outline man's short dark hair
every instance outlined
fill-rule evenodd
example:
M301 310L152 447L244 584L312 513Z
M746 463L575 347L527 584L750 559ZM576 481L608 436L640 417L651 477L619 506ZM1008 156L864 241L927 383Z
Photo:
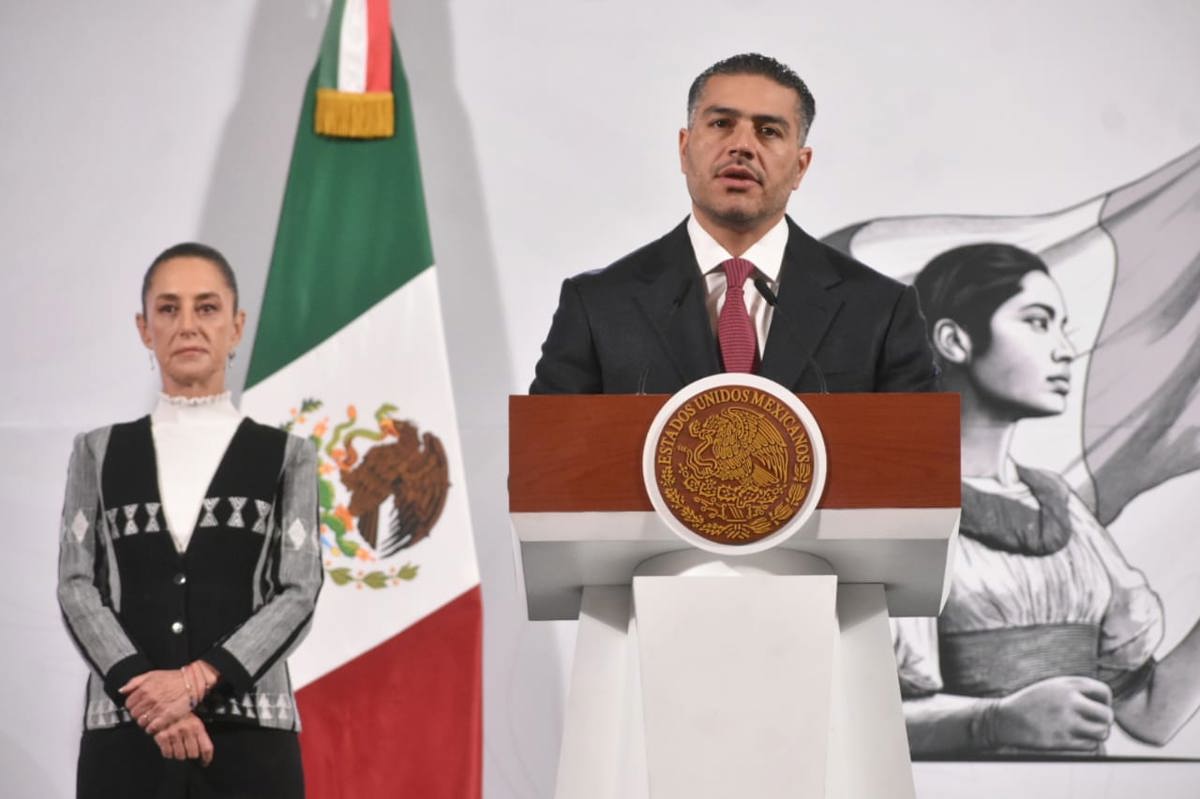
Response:
M934 257L916 276L914 284L929 333L940 319L950 319L960 325L971 338L976 354L984 354L991 345L991 319L1000 305L1020 292L1022 279L1031 272L1049 273L1044 261L1036 254L1015 245L999 243L980 243L953 248Z
M698 101L709 79L718 75L756 75L768 78L782 86L793 90L798 94L797 113L800 120L800 141L804 141L811 127L815 114L815 99L804 81L788 66L771 57L755 53L743 53L724 59L709 67L697 76L689 89L687 101L687 113L688 127L692 125Z
M156 256L145 273L142 286L142 313L146 313L146 300L154 277L159 267L164 263L177 257L194 257L206 260L217 267L233 296L233 310L236 314L238 306L238 289L235 275L228 261L222 253L212 246L196 242L184 242L169 247Z

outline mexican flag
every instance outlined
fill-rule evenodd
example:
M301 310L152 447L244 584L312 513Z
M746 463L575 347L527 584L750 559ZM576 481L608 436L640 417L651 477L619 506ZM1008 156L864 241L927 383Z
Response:
M310 634L289 660L303 728L301 738L308 795L328 799L371 796L479 797L481 789L481 611L479 582L439 304L437 279L424 205L412 112L386 0L335 0L317 65L307 85L243 400L243 411L264 423L274 422L315 442L319 455L321 539L326 578Z
M977 242L1002 242L1021 246L1041 255L1063 292L1068 310L1068 334L1079 354L1072 366L1074 388L1063 416L1022 422L1014 447L1016 459L1062 472L1105 524L1111 523L1132 500L1160 484L1200 468L1200 274L1200 151L1199 147L1125 185L1057 211L1023 216L938 215L875 219L848 226L824 238L827 243L899 279L910 281L928 260L950 248Z

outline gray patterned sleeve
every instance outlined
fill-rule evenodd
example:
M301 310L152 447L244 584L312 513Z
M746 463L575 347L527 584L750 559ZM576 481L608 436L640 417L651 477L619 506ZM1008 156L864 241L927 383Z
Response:
M249 690L255 681L275 663L294 649L307 633L323 579L319 539L317 480L317 454L311 441L290 435L287 440L282 479L281 499L275 510L270 546L276 548L278 586L276 591L232 634L202 657L219 671L223 680L238 692Z
M125 699L117 690L129 679L152 668L150 662L131 642L112 609L113 585L97 580L97 565L107 558L108 538L105 534L100 495L100 471L109 431L105 429L76 437L70 461L61 523L57 595L67 629L87 663L103 680L106 693L121 707Z

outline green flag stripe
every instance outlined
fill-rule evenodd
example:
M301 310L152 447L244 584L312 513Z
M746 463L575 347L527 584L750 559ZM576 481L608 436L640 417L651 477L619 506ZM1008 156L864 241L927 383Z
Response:
M340 35L346 0L333 0L325 30L323 36L318 61L318 86L322 88L336 89L338 84L338 66L340 54Z
M408 89L397 47L393 39L393 89L395 96L395 136L385 140L345 140L319 136L312 130L317 69L313 71L307 87L246 384L248 389L324 341L433 263Z

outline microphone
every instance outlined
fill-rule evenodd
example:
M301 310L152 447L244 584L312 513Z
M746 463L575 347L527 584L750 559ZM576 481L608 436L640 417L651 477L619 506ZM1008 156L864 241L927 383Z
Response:
M670 322L674 315L681 306L695 281L693 277L689 276L685 281L683 285L672 302L671 308L664 320L664 326ZM651 365L650 362L650 356L648 355L644 366L640 373L636 393L638 395L646 395L645 387Z
M756 276L753 281L755 288L772 309L775 316L784 320L785 324L792 325L792 319L777 306L778 298L762 276ZM825 377L819 365L810 353L807 357L808 363L816 373L819 383L820 393L825 394L829 393Z

